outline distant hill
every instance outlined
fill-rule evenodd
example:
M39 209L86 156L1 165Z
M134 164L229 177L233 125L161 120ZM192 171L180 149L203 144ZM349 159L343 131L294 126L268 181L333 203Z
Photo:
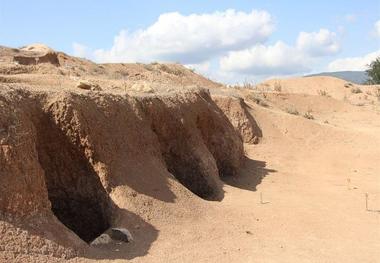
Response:
M324 72L316 74L313 74L305 76L306 77L317 76L330 76L338 78L351 82L358 84L364 84L366 81L368 77L365 71L340 71L338 72Z

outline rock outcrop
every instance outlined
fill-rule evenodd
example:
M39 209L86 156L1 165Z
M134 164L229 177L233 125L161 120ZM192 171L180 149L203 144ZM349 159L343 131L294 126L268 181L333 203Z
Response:
M14 61L22 65L36 65L42 63L49 63L55 65L59 65L59 62L57 54L53 52L49 52L49 53L41 55L30 56L24 55L14 56Z
M42 44L32 44L21 48L19 54L14 56L13 60L19 64L24 65L34 65L42 63L49 63L56 66L59 66L60 64L58 56L59 53Z

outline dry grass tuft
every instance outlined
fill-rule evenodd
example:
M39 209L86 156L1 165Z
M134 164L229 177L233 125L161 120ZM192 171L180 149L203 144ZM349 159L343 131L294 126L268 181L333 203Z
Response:
M247 96L247 99L252 101L257 104L264 107L268 107L269 106L265 100L265 99L261 97L258 93L252 93Z
M380 102L380 88L376 88L374 94L375 98L376 96L377 98Z
M311 110L308 111L303 114L303 116L304 118L312 120L314 119L314 117L311 112Z
M245 81L243 84L242 88L245 89L254 89L255 87L254 83L249 82Z
M144 68L149 71L154 71L155 69L153 64L144 64Z
M361 89L357 87L353 87L351 90L351 93L355 94L362 93Z
M351 83L345 83L344 86L346 88L350 88L354 85Z
M323 90L318 90L318 95L323 96L329 97L329 95L327 91Z
M176 76L180 76L184 75L183 71L179 69L175 68L172 68L167 65L163 64L160 64L159 67L160 70L169 74L176 75Z
M293 108L286 108L285 111L290 114L295 115L299 115L299 113L297 109Z
M279 92L281 92L282 91L282 87L280 83L281 82L276 82L274 85L274 91Z

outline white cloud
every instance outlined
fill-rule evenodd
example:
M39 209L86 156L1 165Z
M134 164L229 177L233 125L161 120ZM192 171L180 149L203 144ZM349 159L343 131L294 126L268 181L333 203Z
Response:
M194 69L195 71L196 72L203 75L208 75L210 72L210 62L206 61L198 64L186 64L185 66L190 69Z
M89 50L86 46L73 42L73 49L76 56L86 57L99 62L150 62L154 61L167 62L179 62L193 69L197 72L215 79L232 80L255 76L264 77L274 75L289 75L309 72L311 68L325 56L333 55L340 51L340 46L337 34L326 29L321 29L316 32L300 32L294 45L289 45L279 40L270 46L265 43L274 30L274 21L268 12L254 10L250 12L243 12L230 9L222 12L184 15L177 12L162 14L154 23L147 27L133 31L122 30L115 37L112 47L108 49Z
M374 33L375 37L379 37L380 39L380 20L378 20L374 25Z
M81 57L85 57L89 56L89 49L84 45L83 45L75 42L73 43L72 44L73 52L74 56Z
M339 59L337 59L328 64L328 69L330 71L348 71L365 70L369 67L367 65L369 64L378 57L380 56L380 49L376 51L365 55L360 57L351 57Z
M221 70L229 72L235 72L245 74L268 75L275 74L284 75L308 71L308 58L305 58L302 53L295 48L291 47L280 41L271 46L257 45L249 49L231 52L226 56L221 58L220 63Z
M107 51L102 49L94 51L94 56L97 61L106 62L126 62L139 61L146 62L154 60L165 61L178 61L184 64L195 64L203 62L218 55L223 52L245 48L260 43L265 42L275 28L270 14L265 11L258 11L254 10L248 13L231 10L227 10L223 12L217 12L206 14L197 14L185 15L175 12L162 14L154 24L145 29L130 32L123 30L115 37L113 47Z
M280 41L271 46L266 46L262 44L256 45L250 48L242 50L229 52L228 54L220 59L220 66L222 71L231 72L248 75L250 74L261 75L289 75L297 73L304 73L310 71L310 67L317 61L319 57L336 54L340 50L340 46L337 40L337 36L335 32L331 32L326 29L321 29L317 32L300 32L296 41L296 46L290 46Z
M338 53L340 50L340 45L337 36L335 32L331 32L326 29L320 29L319 32L300 32L300 33L297 39L296 45L298 49L310 55L315 57L320 56L332 55Z

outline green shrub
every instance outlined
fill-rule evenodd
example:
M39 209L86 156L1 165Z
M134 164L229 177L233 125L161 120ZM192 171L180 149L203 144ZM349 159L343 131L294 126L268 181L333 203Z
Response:
M367 84L380 84L380 57L377 57L376 59L369 64L369 68L366 72L368 76Z

